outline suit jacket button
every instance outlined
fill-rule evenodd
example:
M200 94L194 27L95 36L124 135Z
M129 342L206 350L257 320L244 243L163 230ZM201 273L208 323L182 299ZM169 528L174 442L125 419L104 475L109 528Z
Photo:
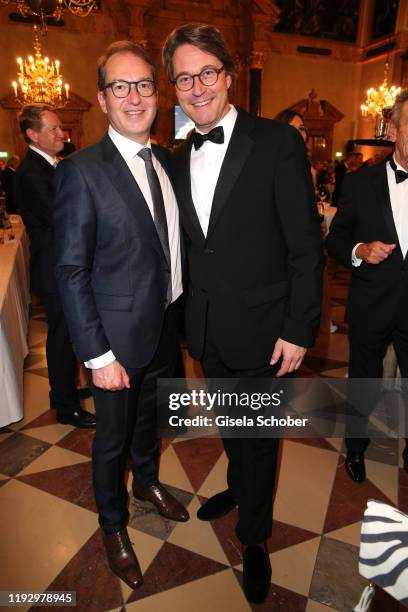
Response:
M204 252L206 254L214 254L215 251L212 249L205 249Z

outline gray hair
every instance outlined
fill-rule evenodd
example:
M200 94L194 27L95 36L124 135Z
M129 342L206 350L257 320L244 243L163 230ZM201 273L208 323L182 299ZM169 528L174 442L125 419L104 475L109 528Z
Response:
M393 108L392 107L391 119L394 124L398 129L400 127L400 123L402 108L404 103L408 101L408 88L403 90L402 90L396 99Z

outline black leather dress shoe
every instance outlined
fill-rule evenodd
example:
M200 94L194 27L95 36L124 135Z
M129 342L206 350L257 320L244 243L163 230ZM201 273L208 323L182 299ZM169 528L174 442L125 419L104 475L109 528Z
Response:
M89 387L84 387L76 389L78 392L78 396L80 400L84 400L87 399L92 396L92 395L91 391Z
M218 493L205 502L201 508L197 512L198 519L204 521L212 521L221 517L227 514L237 506L236 502L230 491L228 490Z
M153 504L161 515L171 520L183 522L187 521L189 518L189 514L182 504L176 500L174 496L160 483L153 484L145 487L138 486L135 482L133 482L132 489L135 498L144 501L148 501Z
M271 583L271 579L272 571L268 552L263 545L246 546L243 555L243 589L246 597L249 602L258 604L264 602L268 594Z
M96 427L96 422L95 415L86 411L82 409L78 409L68 415L57 415L57 422L63 424L67 424L83 429L88 429Z
M346 457L345 464L346 470L350 477L354 482L361 483L365 481L366 477L366 473L364 459L364 454L352 453L348 453Z

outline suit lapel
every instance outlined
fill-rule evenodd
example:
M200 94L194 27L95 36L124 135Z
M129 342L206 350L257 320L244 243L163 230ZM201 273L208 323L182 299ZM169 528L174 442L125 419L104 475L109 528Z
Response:
M29 148L27 153L29 157L30 163L34 163L40 165L45 172L52 178L54 173L55 168L41 155L35 151L33 149Z
M192 228L200 243L205 243L205 237L201 227L193 201L191 187L191 181L190 160L192 144L192 138L190 137L181 147L176 153L177 189L177 194L180 207L186 214Z
M402 256L397 232L393 216L389 191L387 174L386 161L378 165L378 171L375 176L373 183L374 188L379 198L382 212L386 226L388 229L392 238L393 243L397 244Z
M107 135L101 142L104 169L113 186L127 206L131 214L143 222L145 229L150 232L155 247L164 257L164 253L148 205L138 184L125 161L119 151Z
M243 167L251 152L254 142L250 135L254 125L254 118L250 115L238 109L238 115L227 150L221 169L214 194L207 236L207 240L213 231L224 208L235 183L237 180Z

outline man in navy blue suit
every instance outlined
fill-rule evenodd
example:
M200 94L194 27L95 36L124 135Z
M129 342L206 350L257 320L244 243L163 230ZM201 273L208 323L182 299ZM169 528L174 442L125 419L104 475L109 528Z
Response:
M43 104L32 104L24 107L18 118L21 131L28 146L27 154L16 172L14 187L16 205L22 217L30 239L30 279L31 287L40 300L45 310L48 327L46 345L46 352L50 393L50 406L55 409L57 422L83 428L95 428L95 417L81 408L79 394L76 387L77 375L77 360L73 350L57 287L54 271L54 257L55 241L52 214L54 192L53 183L57 156L64 146L64 135L59 117L51 106Z
M56 181L55 222L57 238L57 275L67 319L77 356L89 368L97 418L97 425L93 450L93 472L95 496L110 568L133 589L142 583L141 571L127 534L127 492L124 480L127 456L130 451L133 475L133 492L136 498L151 501L162 515L173 520L187 521L188 512L158 481L155 389L158 377L172 377L177 363L178 350L176 302L182 293L180 238L177 202L166 170L166 151L150 143L149 133L157 111L155 68L145 50L131 42L120 41L111 45L99 60L98 77L98 101L110 124L108 134L97 144L75 153L57 166Z

